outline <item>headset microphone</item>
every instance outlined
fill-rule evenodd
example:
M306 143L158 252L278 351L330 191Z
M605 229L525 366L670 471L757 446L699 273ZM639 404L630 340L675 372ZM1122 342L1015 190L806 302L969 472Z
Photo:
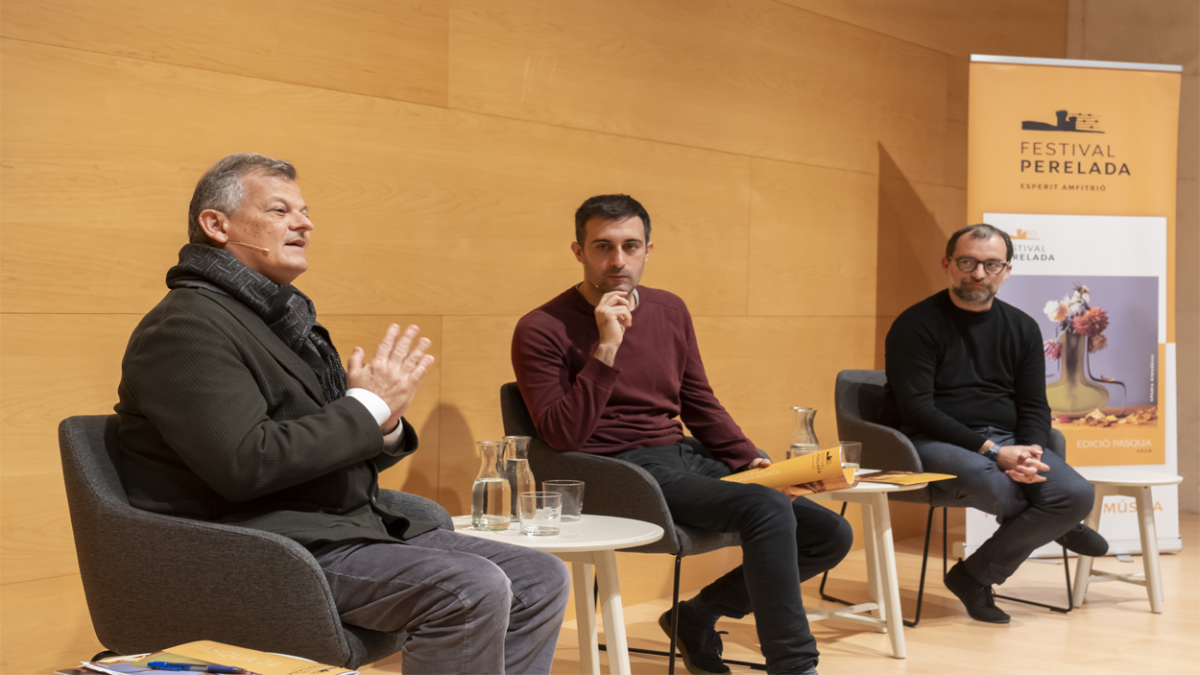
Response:
M228 241L225 245L236 245L254 249L261 251L265 253L269 253L271 249L267 248L238 242Z

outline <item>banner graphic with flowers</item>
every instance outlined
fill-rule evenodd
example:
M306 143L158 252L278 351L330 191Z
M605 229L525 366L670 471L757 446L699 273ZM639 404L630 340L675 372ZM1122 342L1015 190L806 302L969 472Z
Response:
M1047 398L1054 427L1066 437L1066 459L1073 467L1113 467L1111 471L1138 469L1175 476L1178 464L1174 378L1175 367L1174 260L1179 103L1182 70L1179 66L985 56L971 56L968 127L968 222L987 222L1009 233L1013 243L1012 272L999 291L999 299L1018 307L1037 322L1042 332ZM1110 497L1104 502L1101 530L1115 553L1140 550L1136 510L1126 497ZM1179 549L1177 488L1153 488L1160 550ZM968 509L966 550L970 553L997 529L994 517ZM1035 555L1059 555L1060 548L1049 544Z

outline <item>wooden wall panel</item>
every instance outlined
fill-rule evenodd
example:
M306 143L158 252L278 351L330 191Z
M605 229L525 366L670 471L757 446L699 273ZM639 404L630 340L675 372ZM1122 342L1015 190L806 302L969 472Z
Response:
M543 297L575 263L569 252L575 208L587 197L604 192L630 192L644 201L656 222L676 225L655 231L661 246L676 246L688 255L676 264L655 267L664 283L704 289L701 311L717 314L745 313L744 273L717 280L705 270L718 266L745 269L749 160L728 155L507 120L5 40L4 66L7 100L3 202L9 224L1 252L4 305L10 311L39 311L51 297L62 311L146 311L161 295L163 274L185 239L185 215L191 187L209 163L229 152L251 149L294 160L316 225L310 257L313 270L300 281L324 313L373 314L518 314L528 309L527 297ZM223 100L216 113L197 107L198 100ZM125 266L115 273L112 261L118 250ZM63 264L47 275L46 257ZM62 186L69 184L73 199L61 199Z
M3 619L0 623L0 642L5 646L0 652L0 671L9 675L28 675L36 673L50 673L59 668L77 667L80 661L90 658L104 649L94 632L87 609L80 577L74 574L3 586Z
M1118 0L1086 0L1082 3L1084 31L1082 58L1098 60L1123 61L1183 65L1185 75L1200 75L1200 50L1197 45L1200 28L1200 4L1192 0L1159 0L1147 3Z
M946 126L943 141L944 185L965 189L967 184L967 168L969 61L954 59L947 62Z
M871 368L874 358L874 319L870 317L751 317L743 318L697 317L695 321L698 342L710 381L718 398L750 439L777 460L785 458L792 430L794 405L817 408L816 433L823 444L831 444L838 439L833 401L834 384L837 372L844 369Z
M781 0L781 2L962 58L973 53L1014 56L1063 58L1066 38L1067 0L973 0L967 3L956 0Z
M1178 135L1179 141L1177 160L1177 180L1195 182L1200 180L1200 122L1200 85L1200 75L1185 75L1182 80L1180 100L1180 122ZM1193 204L1193 209L1200 209L1200 204L1193 200L1185 203ZM1177 190L1178 199L1183 190ZM1183 217L1181 212L1178 216Z
M56 475L61 479L57 432L58 422L71 415L110 414L116 399L116 388L120 378L120 360L129 336L141 317L136 315L72 315L50 314L23 315L5 313L0 324L0 341L4 345L0 360L4 384L0 397L0 431L3 435L3 452L0 456L0 465L4 477Z
M58 471L27 475L5 475L0 478L0 509L3 532L0 536L0 584L5 585L62 576L78 575L78 566L62 474Z
M267 0L214 0L203 3L155 2L151 0L110 0L100 3L83 0L9 0L4 3L0 35L14 39L296 84L440 106L446 104L448 27L447 0L349 0L329 3L313 2L289 3ZM222 103L212 99L202 106L210 110Z
M877 316L890 320L905 309L946 286L946 278L940 267L940 260L944 255L946 241L953 232L966 225L966 190L891 178L881 178L879 182L878 209L876 289Z
M56 428L63 418L78 414L111 414L120 375L120 357L132 329L140 317L129 315L104 316L86 315L5 315L0 323L0 368L5 386L0 394L0 496L0 580L6 596L10 584L78 574L78 570L62 478Z
M752 167L754 192L752 204L749 279L750 316L806 316L871 317L875 312L876 229L877 225L876 200L880 178L865 174L756 159Z
M450 106L455 108L697 147L869 173L876 172L876 143L883 142L915 179L940 180L943 174L941 147L945 109L945 55L770 0L712 0L645 3L637 0L614 0L599 7L584 0L496 0L451 6Z
M475 445L477 441L502 439L505 434L499 405L499 387L515 379L510 358L511 337L519 316L467 317L446 317L444 321L445 358L441 398L442 440L440 448L441 476L439 502L455 515L471 513L471 487L480 467L480 460ZM525 298L530 310L541 303L535 298ZM570 284L564 277L563 289Z

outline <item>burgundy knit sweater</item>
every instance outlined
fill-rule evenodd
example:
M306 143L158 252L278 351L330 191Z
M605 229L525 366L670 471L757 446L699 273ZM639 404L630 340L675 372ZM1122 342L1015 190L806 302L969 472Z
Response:
M593 306L573 287L520 319L513 336L512 359L518 385L541 437L554 449L614 456L633 449L679 444L684 436L680 422L719 459L736 471L761 455L721 405L709 385L699 353L691 318L682 299L668 292L639 286L638 303L611 368L592 356L600 339Z

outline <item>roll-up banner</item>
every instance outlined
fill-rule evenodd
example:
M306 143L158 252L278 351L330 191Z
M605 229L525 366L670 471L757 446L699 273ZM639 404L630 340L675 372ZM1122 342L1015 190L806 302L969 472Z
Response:
M1135 466L1172 475L1177 473L1174 310L1177 128L1182 70L1181 66L972 55L970 69L968 171L968 222L987 222L1009 233L1014 245L1013 271L998 296L1038 320L1044 341L1047 396L1055 427L1067 438L1067 461L1074 466ZM1108 497L1100 527L1115 554L1140 551L1135 502L1130 497ZM1176 486L1152 488L1160 551L1180 549ZM976 550L997 528L996 518L970 508L967 516L966 553ZM1062 555L1058 545L1048 544L1033 555Z

